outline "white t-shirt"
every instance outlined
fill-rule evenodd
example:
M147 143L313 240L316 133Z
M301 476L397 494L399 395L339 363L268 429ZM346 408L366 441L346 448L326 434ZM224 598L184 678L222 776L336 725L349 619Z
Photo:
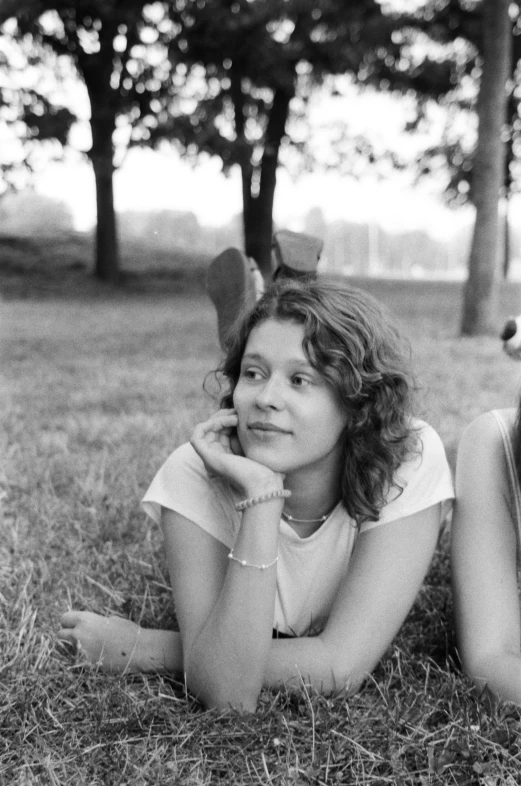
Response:
M381 511L379 520L363 523L359 530L340 502L320 528L308 538L300 538L284 520L280 521L276 600L274 612L274 628L284 633L300 636L318 632L323 629L339 586L347 570L355 541L359 534L378 526L386 525L443 501L440 525L448 510L449 502L454 496L452 478L441 440L433 428L421 421L415 421L422 444L420 453L400 466L396 478L404 492L392 487ZM231 549L240 530L241 514L233 507L240 497L225 481L209 476L202 461L188 442L173 452L157 473L142 501L143 509L156 523L160 524L162 507L176 511Z

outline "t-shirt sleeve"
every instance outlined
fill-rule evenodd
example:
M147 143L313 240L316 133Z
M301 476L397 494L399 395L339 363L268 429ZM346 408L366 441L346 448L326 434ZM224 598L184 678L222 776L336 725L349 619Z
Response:
M396 473L396 481L403 490L393 486L388 495L388 500L382 509L379 521L365 522L360 528L361 532L411 515L441 502L440 525L449 511L454 495L453 479L442 442L436 431L426 423L419 422L419 451L403 464Z
M172 453L156 474L141 503L142 508L158 525L161 521L161 509L166 508L175 511L193 522L221 542L232 548L240 522L239 516L234 507L234 498L229 486L219 479L209 477L202 461L188 442Z

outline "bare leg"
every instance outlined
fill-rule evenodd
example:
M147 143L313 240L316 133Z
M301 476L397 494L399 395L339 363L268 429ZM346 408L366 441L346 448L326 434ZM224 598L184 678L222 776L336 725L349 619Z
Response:
M248 257L248 261L250 265L250 272L254 283L255 297L256 302L261 298L265 291L266 287L264 279L255 261L252 257Z
M60 622L61 626L58 636L60 640L76 645L79 652L85 656L89 662L105 671L115 673L146 672L183 674L182 644L180 634L172 631L142 628L131 621L117 616L105 617L91 612L71 611L62 615Z

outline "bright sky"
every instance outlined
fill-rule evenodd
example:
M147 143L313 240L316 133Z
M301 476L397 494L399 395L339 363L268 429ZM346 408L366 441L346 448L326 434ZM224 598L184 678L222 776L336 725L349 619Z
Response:
M318 165L313 173L303 174L295 182L283 168L279 171L274 213L277 224L299 230L306 215L314 206L320 208L328 221L339 219L361 222L376 222L386 229L398 231L420 228L439 238L450 237L461 224L469 220L467 211L457 213L444 207L440 198L433 195L433 189L424 183L411 189L406 176L393 175L385 181L377 181L371 174L358 181L330 170L326 172ZM147 149L134 149L128 153L121 168L115 173L115 201L117 210L160 210L193 211L203 225L219 225L227 222L242 210L239 172L226 177L221 174L219 160L207 158L194 168L180 158L176 152L155 153ZM376 148L385 149L390 143L395 149L420 147L427 138L404 137L400 132L408 108L386 95L357 96L346 82L343 96L333 99L318 94L310 103L309 118L312 142L318 159L325 161L328 149L328 137L337 122L348 122L351 132L369 136ZM76 157L65 165L53 164L38 178L37 189L44 194L66 201L71 207L77 229L91 228L95 221L95 187L91 166ZM88 122L74 128L74 144L80 149L87 149L90 143Z
M400 231L422 227L434 236L443 238L451 235L467 218L448 209L424 187L412 189L400 184L399 180L378 182L368 179L359 182L331 173L304 174L295 182L284 169L278 175L274 214L277 224L296 229L302 228L302 221L311 208L320 207L327 221L341 219L358 222L375 221L388 230ZM166 209L195 212L202 225L222 225L242 210L240 180L237 172L229 177L222 176L217 159L209 159L194 169L175 154L164 155L145 150L136 150L129 153L124 165L115 175L115 202L117 211ZM49 196L66 201L72 210L76 227L81 230L89 228L95 223L95 185L92 170L87 163L72 165L51 164L44 175L38 178L37 190Z

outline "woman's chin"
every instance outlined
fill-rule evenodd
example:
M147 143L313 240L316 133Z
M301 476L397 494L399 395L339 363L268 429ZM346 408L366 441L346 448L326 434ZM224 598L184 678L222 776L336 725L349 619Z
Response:
M285 474L288 470L288 464L279 458L281 457L274 456L270 450L256 446L249 446L245 451L245 457L265 466L274 472Z

